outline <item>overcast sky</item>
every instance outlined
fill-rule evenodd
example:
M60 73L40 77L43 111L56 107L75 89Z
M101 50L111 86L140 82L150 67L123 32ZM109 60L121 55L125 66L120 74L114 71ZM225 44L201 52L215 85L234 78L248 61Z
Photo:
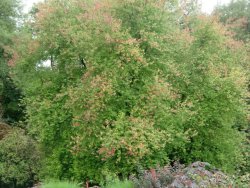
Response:
M216 5L228 4L228 3L232 1L230 0L199 0L202 4L202 11L207 13L211 13Z
M226 4L230 2L232 0L199 0L202 4L202 11L206 13L211 13L214 7L218 4ZM40 1L44 1L42 0L22 0L24 7L24 12L28 12L28 10L32 7L33 3L36 3Z

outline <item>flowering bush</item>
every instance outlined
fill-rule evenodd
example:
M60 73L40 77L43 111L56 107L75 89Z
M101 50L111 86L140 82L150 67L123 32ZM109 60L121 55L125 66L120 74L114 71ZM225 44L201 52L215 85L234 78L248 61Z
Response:
M184 187L189 188L199 188L203 187L205 188L212 187L210 188L221 187L230 187L233 183L231 179L220 171L211 166L209 163L200 162L196 162L186 167L177 163L172 166L168 166L161 168L148 170L143 172L137 177L131 177L131 179L134 183L136 188L180 188Z

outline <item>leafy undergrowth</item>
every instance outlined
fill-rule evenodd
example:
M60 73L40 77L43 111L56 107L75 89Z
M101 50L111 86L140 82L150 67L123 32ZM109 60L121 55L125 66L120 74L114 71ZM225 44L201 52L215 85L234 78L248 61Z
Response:
M130 176L129 180L121 181L115 180L107 184L104 188L185 188L223 188L240 187L245 188L249 187L249 175L242 180L238 179L238 180L234 179L234 180L217 169L210 164L205 162L196 162L186 167L176 162L171 166L160 167L156 169L146 170L138 169L138 175L134 175ZM74 183L51 181L53 182L46 183L41 186L41 188L79 188L81 187ZM100 188L102 187L95 186L89 188Z
M246 174L236 177L234 177L234 186L232 187L241 188L249 188L250 186L250 173L246 173Z

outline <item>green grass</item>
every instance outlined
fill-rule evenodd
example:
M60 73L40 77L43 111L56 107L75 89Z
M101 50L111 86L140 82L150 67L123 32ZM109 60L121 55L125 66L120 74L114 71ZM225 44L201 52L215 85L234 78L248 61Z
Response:
M80 186L76 185L78 184L67 182L62 182L52 181L54 182L50 182L43 184L41 188L80 188Z
M62 182L56 181L50 181L52 182L43 183L41 188L79 188L81 187L76 184L71 182ZM134 188L133 183L129 181L118 181L118 180L114 182L109 184L106 186L104 187L107 188Z
M129 181L117 181L111 184L109 184L105 187L108 188L134 188L133 183Z

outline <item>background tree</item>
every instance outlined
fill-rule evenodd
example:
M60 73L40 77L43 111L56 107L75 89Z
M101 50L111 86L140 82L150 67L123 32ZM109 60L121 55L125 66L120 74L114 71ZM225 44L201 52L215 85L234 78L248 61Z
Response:
M214 14L218 14L221 22L225 24L234 32L235 32L235 38L238 40L249 41L250 37L250 4L249 0L232 0L228 5L218 6L214 12Z

